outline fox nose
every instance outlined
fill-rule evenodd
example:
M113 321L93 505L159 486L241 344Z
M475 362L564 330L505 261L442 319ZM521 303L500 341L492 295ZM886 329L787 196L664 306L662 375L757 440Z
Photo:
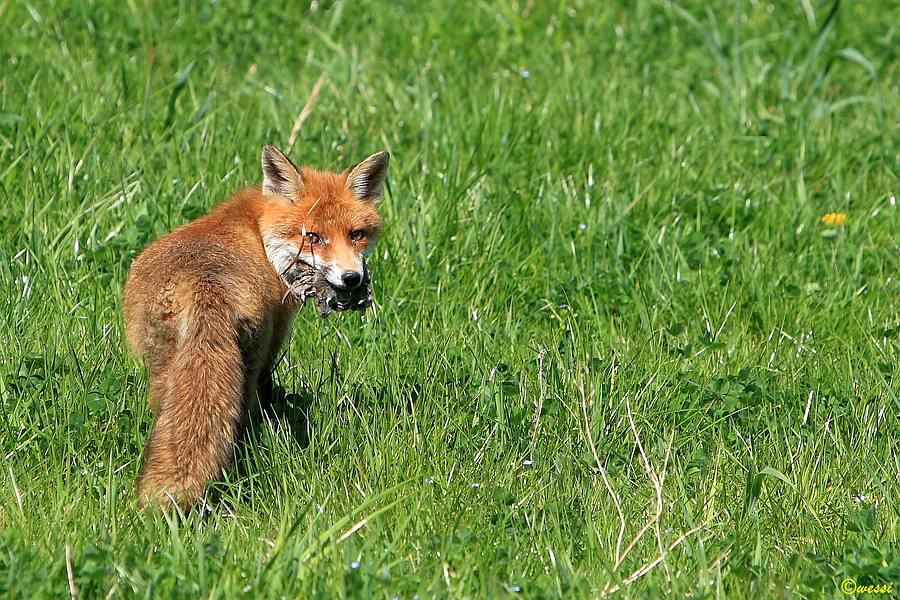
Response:
M362 276L360 272L354 271L347 271L342 274L341 279L346 288L350 289L354 289L358 287L362 281Z

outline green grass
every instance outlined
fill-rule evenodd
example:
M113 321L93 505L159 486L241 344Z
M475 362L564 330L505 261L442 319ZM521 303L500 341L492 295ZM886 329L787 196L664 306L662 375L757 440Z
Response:
M900 289L897 6L893 1L799 2L510 2L317 2L281 7L244 2L13 2L0 2L0 457L0 595L25 598L70 595L68 565L79 597L601 597L839 597L842 578L900 586ZM147 243L261 177L258 156L264 142L286 146L292 125L318 77L326 75L323 89L290 154L297 162L339 169L380 148L393 153L384 210L387 229L372 258L378 313L318 319L308 307L298 317L276 380L286 393L280 427L258 427L206 513L173 521L135 509L133 485L150 425L144 369L127 353L121 315L123 282L130 262ZM849 216L843 227L821 223L829 211Z

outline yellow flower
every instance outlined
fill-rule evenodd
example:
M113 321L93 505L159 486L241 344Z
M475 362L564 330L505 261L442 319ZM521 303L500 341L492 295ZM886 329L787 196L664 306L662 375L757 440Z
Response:
M843 225L847 222L848 218L848 214L842 213L833 212L825 214L821 217L821 221L825 224L831 226L838 226Z

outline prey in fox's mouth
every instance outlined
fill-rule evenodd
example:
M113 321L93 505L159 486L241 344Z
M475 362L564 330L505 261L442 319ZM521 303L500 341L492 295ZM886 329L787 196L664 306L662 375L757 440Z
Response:
M291 267L281 275L288 287L285 297L292 294L301 304L310 298L315 298L316 309L322 317L327 317L333 310L338 312L351 310L363 312L373 304L373 295L371 289L371 280L368 268L364 268L359 282L352 288L334 286L322 272L298 259Z

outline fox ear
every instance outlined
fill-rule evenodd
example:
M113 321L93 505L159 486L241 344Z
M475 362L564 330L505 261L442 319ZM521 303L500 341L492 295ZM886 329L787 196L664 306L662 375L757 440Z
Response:
M358 200L370 200L376 202L381 201L383 183L386 176L390 156L388 152L382 151L370 156L345 171L346 179L346 187Z
M298 194L303 188L303 181L297 168L279 149L272 145L265 145L262 150L261 161L264 178L263 183L263 193L267 196L272 197L281 196L293 202Z

